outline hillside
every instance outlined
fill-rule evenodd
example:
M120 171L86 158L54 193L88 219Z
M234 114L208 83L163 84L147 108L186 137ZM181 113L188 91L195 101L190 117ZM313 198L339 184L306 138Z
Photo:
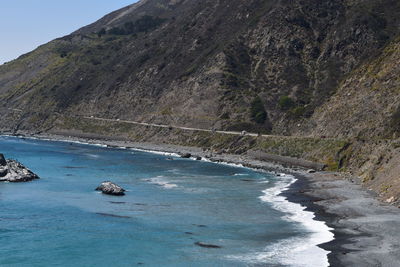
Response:
M13 61L0 66L0 101L1 107L0 130L13 132L22 131L37 132L82 129L76 122L88 116L211 129L246 131L302 137L307 136L315 138L334 137L347 145L334 156L320 158L314 153L297 153L293 156L312 155L313 160L328 161L338 169L349 170L362 176L380 177L370 165L374 160L368 157L361 162L362 155L379 158L379 153L386 151L380 140L389 144L396 143L400 133L399 63L400 55L400 2L395 0L327 0L321 1L269 0L143 0L138 3L116 11L69 35L55 40ZM148 130L139 127L131 138L169 142L171 134L152 133L149 137ZM394 172L387 180L371 184L377 192L382 184L390 183L390 188L400 179ZM398 189L386 189L384 193L400 195L400 184ZM397 162L397 148L394 144L393 165ZM90 132L104 132L97 125ZM360 141L367 142L369 146L360 145ZM380 162L372 166L383 167ZM128 136L121 130L120 135Z

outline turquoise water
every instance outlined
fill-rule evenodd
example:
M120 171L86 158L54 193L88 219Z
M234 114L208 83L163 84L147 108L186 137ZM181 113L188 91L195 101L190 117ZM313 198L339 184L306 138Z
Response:
M0 137L0 152L11 158L17 159L39 175L41 179L33 182L20 184L0 183L0 266L204 266L273 266L296 265L296 254L289 262L287 246L301 247L300 243L312 238L313 232L298 220L289 217L301 214L301 210L294 212L284 208L285 200L279 199L274 192L282 185L282 177L245 168L188 159L171 158L164 155L124 149L114 149L76 143L21 139L10 137ZM93 190L104 180L110 180L124 187L129 192L123 197L108 196ZM196 246L195 241L222 246L213 249ZM314 262L325 263L324 253ZM283 203L273 203L274 199ZM311 244L314 251L318 248Z

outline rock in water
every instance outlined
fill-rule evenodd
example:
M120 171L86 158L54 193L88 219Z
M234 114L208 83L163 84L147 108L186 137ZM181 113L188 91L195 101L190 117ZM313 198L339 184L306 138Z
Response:
M190 153L186 153L182 155L181 154L181 158L190 158L192 155Z
M5 166L7 163L3 154L0 153L0 166Z
M6 164L5 166L0 165L0 179L6 176L8 172L8 168Z
M208 244L200 242L195 242L194 244L201 247L208 248L222 248L222 247L218 245Z
M4 155L0 153L0 181L17 182L26 182L31 181L35 179L39 179L39 177L30 170L16 160L5 160Z
M101 183L101 185L96 188L96 191L102 191L102 193L110 195L114 195L119 196L125 195L125 190L121 187L116 184L115 184L111 182L108 181Z

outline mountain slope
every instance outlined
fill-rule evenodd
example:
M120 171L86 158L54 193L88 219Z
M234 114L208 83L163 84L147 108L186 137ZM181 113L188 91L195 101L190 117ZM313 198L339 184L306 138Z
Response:
M389 138L394 138L399 137L400 130L400 40L399 38L386 46L382 53L371 61L354 70L349 78L344 79L334 95L318 109L313 118L318 125L314 131L322 135L326 134L338 136L379 136Z
M172 0L146 0L116 11L68 36L55 40L16 60L0 67L0 102L4 110L0 125L4 128L17 129L49 129L61 114L71 116L94 115L104 117L167 123L186 126L271 132L275 134L302 134L345 135L354 135L345 129L335 130L323 129L322 125L336 118L323 115L331 97L342 90L342 82L362 66L376 59L398 34L400 3L390 0L370 1L288 1L234 0L228 1ZM391 134L391 129L380 132L368 132L373 135Z

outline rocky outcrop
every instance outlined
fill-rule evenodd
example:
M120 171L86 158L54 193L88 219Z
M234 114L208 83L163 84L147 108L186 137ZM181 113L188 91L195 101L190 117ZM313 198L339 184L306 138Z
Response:
M114 183L107 181L102 183L101 184L101 185L96 188L96 191L102 191L103 194L113 195L117 196L121 196L125 195L125 192L126 190Z
M7 163L5 159L3 154L0 154L0 177L2 177L6 176L8 172Z
M190 158L192 155L189 153L184 153L186 154L182 154L181 157L182 158Z
M6 160L3 154L0 154L0 181L5 182L28 182L37 179L39 179L38 175L37 175L16 160Z
M7 163L3 154L0 154L0 166L5 166Z

